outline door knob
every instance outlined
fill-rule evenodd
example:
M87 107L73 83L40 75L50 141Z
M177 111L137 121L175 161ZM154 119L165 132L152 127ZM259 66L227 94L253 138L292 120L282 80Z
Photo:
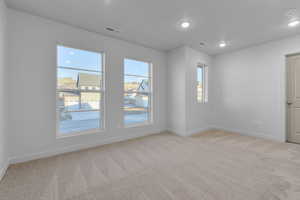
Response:
M287 101L288 106L289 105L292 105L294 103L291 101Z

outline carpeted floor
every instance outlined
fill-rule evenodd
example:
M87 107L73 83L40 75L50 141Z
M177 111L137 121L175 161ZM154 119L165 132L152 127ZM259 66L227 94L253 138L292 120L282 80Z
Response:
M266 140L218 131L213 131L191 137L181 137L170 134L161 134L95 148L11 166L0 185L0 200L110 200L280 200L300 200L300 145L274 142Z

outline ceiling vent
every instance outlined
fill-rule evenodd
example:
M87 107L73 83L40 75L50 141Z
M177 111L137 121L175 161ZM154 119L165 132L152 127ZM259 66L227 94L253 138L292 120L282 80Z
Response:
M118 33L121 31L119 29L110 27L106 27L105 30L112 32Z
M204 48L205 47L205 43L204 42L200 42L199 46L201 47L199 48Z

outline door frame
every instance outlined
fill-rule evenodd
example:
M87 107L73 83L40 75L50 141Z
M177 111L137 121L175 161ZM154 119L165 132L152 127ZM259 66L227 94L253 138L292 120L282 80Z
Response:
M285 142L289 142L288 139L289 130L288 115L288 107L287 103L288 97L288 82L289 78L288 63L288 57L295 56L300 56L300 52L296 53L286 54L285 57L285 66L284 71L285 69L284 78L284 105L285 103L284 108L285 112L284 113L285 117L284 115L285 122L284 120L285 132Z

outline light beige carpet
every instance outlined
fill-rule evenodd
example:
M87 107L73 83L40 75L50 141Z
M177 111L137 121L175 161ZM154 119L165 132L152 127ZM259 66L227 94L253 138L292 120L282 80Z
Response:
M123 200L280 200L300 200L300 145L279 143L256 138L218 131L212 131L197 136L185 138L169 134L156 135L72 153L11 166L0 185L0 200L6 200Z

